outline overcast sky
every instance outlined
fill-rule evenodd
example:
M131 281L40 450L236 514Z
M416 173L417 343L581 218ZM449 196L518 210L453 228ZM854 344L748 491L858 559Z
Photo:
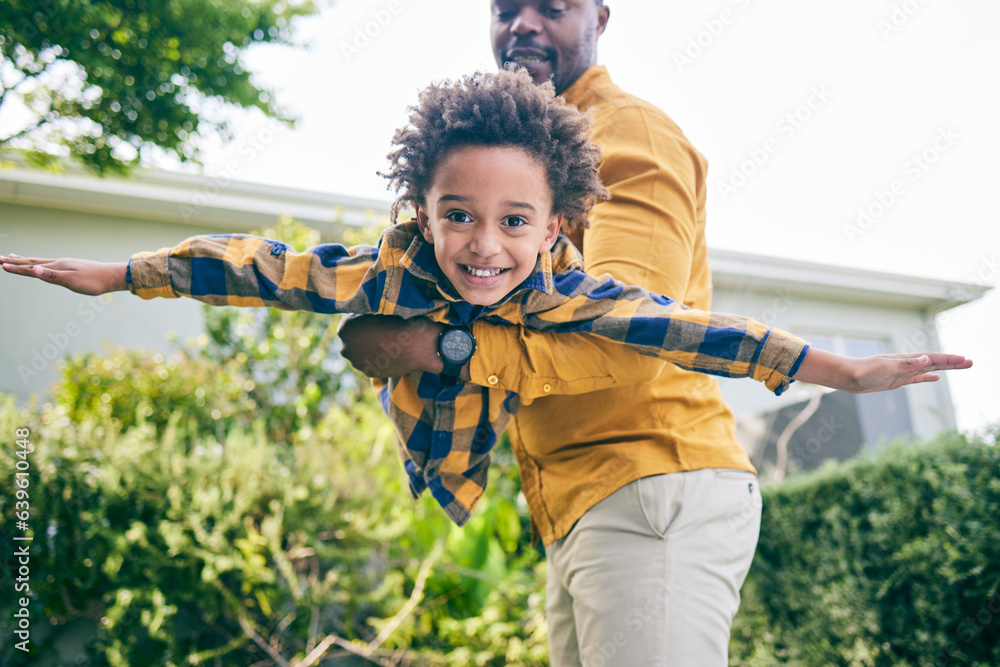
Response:
M620 86L664 108L709 161L708 239L714 247L972 283L1000 284L1000 228L997 211L1000 135L1000 4L993 0L846 0L836 3L804 3L791 0L719 0L710 3L608 2L612 15L597 56ZM207 170L245 180L371 197L390 197L375 170L383 168L393 130L406 120L405 109L429 81L495 67L488 39L489 5L485 0L342 0L318 17L300 23L300 34L311 46L303 51L266 47L247 54L246 63L300 121L293 131L256 121L244 123L235 143L209 151ZM994 293L979 302L950 312L940 323L945 349L974 357L976 368L949 376L961 429L971 429L1000 420L1000 399L995 377L1000 364L996 330L1000 327L1000 294Z

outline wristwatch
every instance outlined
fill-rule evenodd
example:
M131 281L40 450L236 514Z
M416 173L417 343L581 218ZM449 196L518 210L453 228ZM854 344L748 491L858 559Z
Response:
M457 383L463 366L471 360L476 348L475 339L469 327L448 325L439 335L437 348L439 355L444 363L444 367L440 375L443 385L452 386Z

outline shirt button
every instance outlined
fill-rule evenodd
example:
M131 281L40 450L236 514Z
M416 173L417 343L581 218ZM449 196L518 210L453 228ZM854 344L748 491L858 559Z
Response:
M547 383L543 386L543 390L545 393L549 393L552 389L551 385Z
M496 375L492 375L487 378L488 385L494 386L498 384L499 383L499 379Z

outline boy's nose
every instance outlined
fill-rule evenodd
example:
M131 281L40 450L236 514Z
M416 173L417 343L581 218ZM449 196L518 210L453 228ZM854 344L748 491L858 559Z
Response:
M500 242L495 231L487 228L482 228L476 232L470 244L470 248L471 252L480 257L487 258L495 255L499 253L501 248Z

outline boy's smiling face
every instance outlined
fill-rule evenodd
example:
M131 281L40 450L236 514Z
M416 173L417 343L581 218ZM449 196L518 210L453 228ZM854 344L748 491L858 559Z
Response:
M552 214L552 198L545 169L541 163L521 148L471 145L454 149L437 165L432 183L426 194L425 204L416 206L418 224L426 241L433 244L437 261L443 272L464 300L477 305L490 305L499 301L528 277L534 269L538 255L551 249L558 235L563 216Z

